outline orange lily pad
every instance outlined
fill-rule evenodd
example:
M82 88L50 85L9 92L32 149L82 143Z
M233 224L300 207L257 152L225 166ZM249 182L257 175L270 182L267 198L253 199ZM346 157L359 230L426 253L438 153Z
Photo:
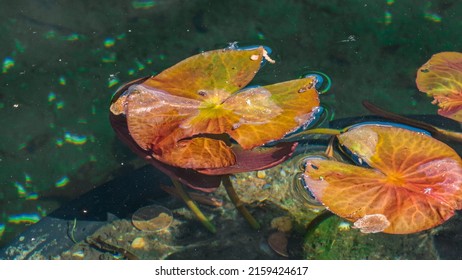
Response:
M269 156L258 157L263 161L257 164L246 164L238 159L250 158L242 153L242 149L247 151L280 138L312 120L319 102L315 76L272 85L243 89L253 78L267 54L263 46L249 50L227 49L205 52L186 59L157 75L143 80L128 87L124 93L115 97L111 106L111 112L113 116L125 115L130 137L148 155L162 163L181 168L188 168L209 174L221 174L233 170L243 170L238 166L246 166L258 169L269 167L279 162L289 154L271 160ZM282 149L293 152L294 144L285 144L273 150L275 154ZM248 151L254 154L268 154L269 149L265 151ZM233 139L238 144L231 144Z
M434 98L433 104L438 104L439 108L438 113L443 116L462 122L462 53L454 52L444 52L433 55L431 59L418 70L416 82L419 90Z
M357 126L338 136L339 143L371 168L362 167L332 160L318 159L308 159L304 176L306 184L315 197L334 213L350 221L363 232L382 232L400 234L412 233L435 227L453 216L455 211L462 208L462 160L454 150L445 144L425 134L397 127L373 124Z

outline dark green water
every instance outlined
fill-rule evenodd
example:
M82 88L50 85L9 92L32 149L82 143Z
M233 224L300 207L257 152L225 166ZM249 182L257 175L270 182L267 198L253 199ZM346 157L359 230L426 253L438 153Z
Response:
M415 85L416 70L435 53L443 51L459 51L462 41L460 34L462 6L460 1L379 0L271 1L226 0L222 1L183 1L179 0L147 1L2 1L0 5L0 30L2 37L0 56L4 66L0 75L0 115L2 126L0 144L0 245L6 244L31 224L69 200L122 173L143 164L116 139L108 121L108 106L112 94L121 84L139 77L157 73L183 59L202 51L226 47L229 43L238 42L240 46L263 45L271 47L276 64L264 67L254 80L254 84L269 84L296 78L311 71L320 71L332 78L332 89L320 100L335 111L335 119L368 114L360 102L367 99L391 111L403 114L435 114L436 108L428 97L418 91Z

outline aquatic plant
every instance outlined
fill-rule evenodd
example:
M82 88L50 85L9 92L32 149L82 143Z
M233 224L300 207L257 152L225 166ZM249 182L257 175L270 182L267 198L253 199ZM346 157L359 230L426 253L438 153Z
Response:
M142 78L131 82L119 89L113 97L110 108L110 117L111 123L119 138L140 156L171 177L178 193L208 229L215 232L214 227L200 211L183 188L182 184L198 190L209 192L217 188L222 182L231 198L239 210L254 228L258 228L258 224L243 206L233 189L228 174L265 169L279 164L291 156L297 144L296 142L282 142L276 145L263 147L264 144L278 140L313 121L318 110L319 100L316 88L317 78L312 76L271 85L245 88L253 78L265 61L274 62L269 56L267 48L261 47L242 49L230 48L205 52L186 59L155 76Z
M357 164L352 164L331 159L306 158L305 182L312 194L332 212L354 223L355 227L366 233L379 232L402 234L417 232L437 226L453 216L455 211L462 208L462 161L456 152L445 144L420 131L396 125L375 123L357 125L338 132L336 137L344 151Z
M462 142L462 133L441 128L384 110L365 100L362 104L374 114L391 120L397 123L363 123L342 130L324 129L315 129L302 132L302 134L325 133L334 135L344 153L354 164L337 160L331 157L323 158L305 158L306 166L304 177L306 187L314 197L325 205L328 210L354 223L355 227L366 233L379 232L398 234L412 233L435 227L453 216L456 210L462 209L462 160L456 152L442 141L453 141ZM438 114L462 122L462 53L444 52L435 55L417 71L417 87L422 91L433 97L440 108Z
M434 98L433 104L437 104L439 107L438 114L455 120L462 123L462 53L454 52L442 52L432 56L430 60L417 70L417 77L416 82L419 90Z

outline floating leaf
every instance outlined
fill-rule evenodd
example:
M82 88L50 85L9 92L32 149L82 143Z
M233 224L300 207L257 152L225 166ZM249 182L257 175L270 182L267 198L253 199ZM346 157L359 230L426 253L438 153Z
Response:
M444 52L433 55L431 59L418 70L416 83L419 90L426 93L434 98L433 104L437 104L441 108L437 111L440 115L462 122L462 53L454 52Z
M364 232L376 232L381 231L398 234L412 233L431 228L440 224L453 216L454 211L462 208L462 161L455 151L445 144L427 135L401 128L389 126L372 125L357 126L338 136L339 143L372 168L367 168L326 159L311 159L307 161L305 173L305 182L315 197L331 211L342 217L351 221Z
M251 150L268 142L280 139L293 130L312 121L314 112L319 105L318 93L315 88L316 78L310 77L262 87L243 89L252 79L267 55L263 46L248 50L224 49L202 53L189 58L153 77L142 79L126 87L116 95L111 106L111 115L123 115L132 140L149 156L163 163L173 166L192 169L209 174L222 174L233 171L249 171L242 166L255 170L270 167L285 160L293 151L295 144L287 143L275 147L262 150ZM258 160L253 159L242 151L247 151ZM238 144L231 144L233 139ZM282 155L281 151L289 152Z

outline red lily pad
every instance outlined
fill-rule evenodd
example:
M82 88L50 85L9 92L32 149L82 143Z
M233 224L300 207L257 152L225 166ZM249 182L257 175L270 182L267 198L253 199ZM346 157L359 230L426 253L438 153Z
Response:
M318 93L315 88L316 78L310 77L257 88L242 89L252 80L267 53L262 46L251 50L224 49L202 53L189 58L153 77L143 80L130 86L125 93L116 97L111 106L112 115L125 115L130 137L147 155L165 164L176 167L192 169L209 174L224 174L233 170L250 171L242 166L255 170L274 166L287 158L293 152L294 144L282 144L278 147L261 150L251 150L268 142L282 138L288 133L311 121L315 110L319 105ZM240 160L253 161L243 150L255 155L257 160L252 163ZM237 143L232 145L231 137ZM281 154L281 149L289 153Z
M438 104L439 108L438 113L443 116L462 122L462 53L454 52L444 52L433 55L431 59L418 70L416 82L419 90L434 98L433 104Z
M444 143L424 134L397 127L373 125L363 125L353 128L338 136L339 143L372 168L366 168L332 160L310 159L306 163L305 182L315 197L334 213L352 222L363 232L382 232L400 234L413 233L434 227L442 223L454 215L454 211L462 208L462 161L455 151Z

